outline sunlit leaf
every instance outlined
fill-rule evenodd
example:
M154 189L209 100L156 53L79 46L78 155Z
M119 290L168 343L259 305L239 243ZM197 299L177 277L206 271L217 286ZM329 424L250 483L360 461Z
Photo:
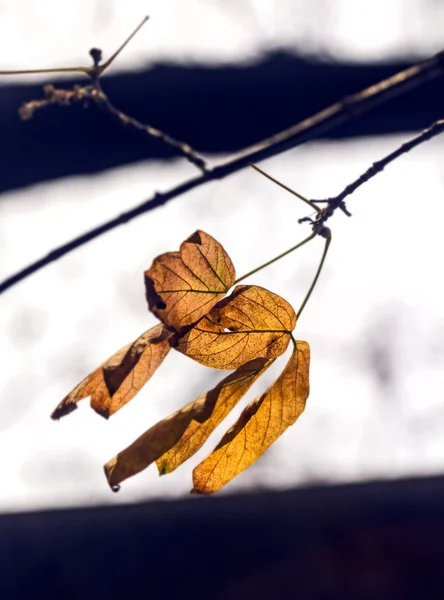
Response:
M211 390L152 427L105 465L105 474L112 489L117 490L120 483L155 462L161 475L172 472L197 452L215 429L237 404L251 386L288 346L296 323L296 312L286 300L262 287L240 285L226 298L226 293L234 284L236 273L229 257L218 241L202 231L197 231L180 245L180 252L170 252L157 257L145 275L146 295L150 309L162 322L116 353L87 377L61 402L52 415L55 420L73 411L81 399L91 396L91 407L106 419L131 400L154 373L172 347L197 362L213 368L235 370ZM230 428L214 451L193 472L194 492L208 494L215 492L255 461L303 412L309 391L309 369L310 351L307 343L297 341L289 362L280 376L266 392L248 405L234 426Z
M268 391L248 405L238 420L223 437L221 441L212 453L194 469L193 476L194 492L210 494L215 492L248 467L291 425L295 422L304 409L309 392L309 364L310 356L309 345L305 342L298 341L289 362L280 376L268 390Z
M87 377L66 396L51 415L52 419L57 419L68 414L77 408L77 402L84 398L91 397L91 407L103 417L108 418L133 398L154 373L170 350L169 339L171 332L162 325L158 325L144 333L136 340L118 351Z
M150 310L165 324L176 329L195 323L213 307L226 293L233 284L235 279L235 270L231 260L221 244L203 231L197 231L182 243L179 252L170 252L159 256L154 260L150 269L145 272L146 295Z
M221 369L235 369L252 359L261 357L268 359L275 358L284 353L291 338L291 332L296 324L296 315L291 305L278 295L258 286L241 286L236 287L231 295L221 301L204 317L188 331L173 338L171 342L176 349L196 361L206 366Z
M105 472L110 485L114 486L143 470L156 460L161 475L171 472L191 456L201 447L208 437L233 408L256 380L267 369L271 362L264 359L255 359L228 376L214 388L172 415L156 424L134 442L105 465Z

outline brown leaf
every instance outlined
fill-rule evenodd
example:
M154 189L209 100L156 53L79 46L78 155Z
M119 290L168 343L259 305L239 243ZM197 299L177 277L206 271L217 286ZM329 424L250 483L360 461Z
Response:
M106 418L112 415L133 398L154 373L170 350L169 340L171 333L167 328L160 324L140 335L138 339L121 349L88 376L65 397L51 415L52 419L57 419L68 414L77 408L77 402L91 395L91 406L97 413Z
M214 493L253 463L287 428L295 422L304 409L309 392L309 362L310 356L309 345L305 342L297 341L293 354L283 372L267 392L249 404L236 422L224 436L213 452L200 464L194 469L193 476L194 492L208 494Z
M105 472L110 486L114 487L124 480L138 473L156 461L161 475L174 470L195 453L203 444L212 432L234 407L254 382L268 367L272 362L261 358L251 361L227 377L214 388L172 415L156 424L134 442L105 465Z
M233 284L235 279L235 270L231 260L221 244L203 231L197 231L182 243L179 252L170 252L159 256L154 260L150 269L145 272L146 295L150 310L165 324L176 329L195 323L213 307L226 293Z
M261 287L240 285L236 287L231 295L221 301L193 327L183 334L179 334L171 340L171 344L179 351L203 365L220 369L235 369L252 359L261 357L268 359L276 358L285 352L296 324L296 315L291 305L279 296Z

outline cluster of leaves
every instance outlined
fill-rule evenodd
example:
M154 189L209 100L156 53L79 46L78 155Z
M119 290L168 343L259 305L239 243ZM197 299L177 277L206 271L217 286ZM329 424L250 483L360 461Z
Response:
M116 490L122 481L138 473L155 461L161 475L172 472L197 451L253 384L278 357L285 352L291 339L294 347L291 357L283 372L265 393L252 401L209 456L193 470L193 492L207 494L215 492L254 462L303 412L309 392L309 346L306 342L293 340L292 332L296 324L296 315L291 305L278 295L258 286L237 285L228 297L224 297L235 282L235 270L230 258L220 243L202 231L197 231L181 244L180 251L159 255L145 274L146 295L149 308L161 322L115 354L87 377L65 397L52 414L52 418L57 419L75 409L78 401L90 396L92 409L107 419L133 398L150 378L172 348L204 365L219 369L235 370L211 390L155 425L105 465L105 473L111 487Z

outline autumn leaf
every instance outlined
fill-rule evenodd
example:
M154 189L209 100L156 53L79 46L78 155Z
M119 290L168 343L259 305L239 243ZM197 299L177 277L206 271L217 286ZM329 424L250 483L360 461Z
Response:
M214 388L172 415L156 424L141 436L132 444L107 463L104 468L110 486L114 487L124 480L138 473L156 461L160 474L170 473L197 451L253 384L273 362L260 358L249 362L224 379Z
M171 343L177 350L203 365L220 369L235 369L255 358L273 359L284 353L291 338L291 333L296 324L296 315L291 305L278 295L258 286L246 286L242 285L235 288L232 294L218 303L211 311L189 330L172 338Z
M200 464L194 469L193 476L194 491L198 493L210 494L215 492L248 467L291 425L295 422L304 409L309 392L309 364L310 356L309 345L305 342L297 341L292 355L282 374L266 392L248 405L238 420L224 436L213 452Z
M182 243L179 252L169 252L155 258L150 269L145 272L146 295L150 310L165 324L177 330L196 322L212 308L227 292L234 282L235 278L235 270L230 258L220 243L203 231L197 231Z
M169 339L171 333L164 325L159 324L141 335L137 340L121 349L88 376L65 397L51 415L52 419L57 419L68 414L77 408L77 402L87 397L91 396L91 406L97 413L106 418L112 415L133 398L154 373L170 350Z
M172 348L203 365L219 369L235 370L211 390L155 425L105 465L105 473L111 487L116 490L121 482L156 462L160 475L170 473L198 451L210 435L275 359L286 351L296 324L296 315L291 305L280 296L258 286L237 286L228 297L224 297L235 280L235 270L228 255L219 243L203 231L197 231L180 245L180 252L170 252L157 257L145 275L146 295L150 309L162 323L143 334L134 342L121 349L87 377L61 402L51 416L55 420L73 411L81 399L91 397L91 407L107 419L133 398L152 375ZM298 340L291 358L280 377L265 393L248 405L234 426L230 428L214 451L193 471L194 492L208 494L215 492L256 460L298 417L304 409L309 390L309 345Z

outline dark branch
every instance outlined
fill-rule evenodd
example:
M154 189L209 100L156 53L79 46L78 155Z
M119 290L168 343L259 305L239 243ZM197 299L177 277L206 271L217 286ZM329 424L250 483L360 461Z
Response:
M344 200L361 186L383 170L387 165L424 142L429 140L438 135L444 131L444 119L440 119L431 125L409 141L404 143L391 153L386 156L382 159L374 163L361 175L353 182L346 186L342 192L334 197L323 200L311 200L311 202L318 203L327 203L327 207L323 209L314 223L318 224L324 224L326 220L332 216L337 209L341 209L347 216L351 216L346 207ZM308 220L305 217L299 221Z
M69 106L72 102L84 102L91 101L95 103L103 110L119 121L121 125L128 127L157 139L166 144L175 148L184 157L200 170L205 173L206 166L203 158L187 144L176 139L158 129L143 123L119 110L112 103L101 87L99 78L96 78L91 85L76 86L72 89L58 89L50 84L44 86L45 98L24 103L19 110L20 117L25 120L30 119L36 111L51 105Z
M252 162L258 162L301 144L314 137L359 115L390 99L400 95L442 74L444 66L444 53L442 52L432 58L426 60L356 94L349 96L305 120L265 140L234 155L221 164L181 184L162 194L155 194L154 197L100 226L89 231L52 251L47 255L0 283L0 294L20 281L54 261L112 229L164 204L173 199L212 180L221 179L246 167Z

